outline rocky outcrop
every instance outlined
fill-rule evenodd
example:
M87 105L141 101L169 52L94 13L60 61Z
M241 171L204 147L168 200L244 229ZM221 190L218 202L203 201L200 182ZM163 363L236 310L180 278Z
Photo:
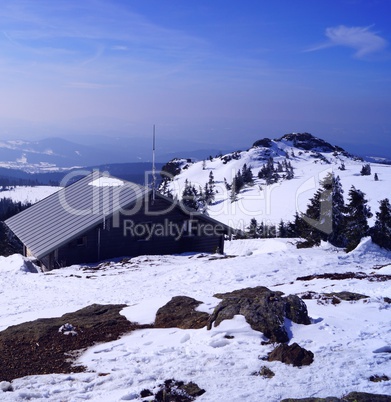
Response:
M387 395L375 394L360 392L352 392L340 399L335 397L317 398L309 397L311 398L304 398L296 399L290 398L281 400L281 402L391 402L391 396Z
M260 286L253 288L247 288L223 294L215 294L214 296L218 298L223 299L215 309L208 322L208 329L211 329L212 325L218 326L224 319L230 319L239 314L245 316L246 320L253 329L261 332L273 342L285 342L289 341L288 333L284 325L284 319L287 318L298 324L303 324L307 325L311 323L305 303L297 296L291 295L284 297L282 292L274 292L265 287Z
M171 379L164 381L164 384L159 384L157 392L152 392L151 390L145 389L140 392L140 397L143 398L154 396L154 402L190 402L195 400L199 396L203 395L205 392L205 390L200 388L198 385L192 382L186 383L182 381L178 381Z
M199 312L195 310L202 302L186 296L175 296L167 304L159 309L156 314L155 325L156 328L168 328L175 327L183 329L197 329L205 327L207 325L210 315L204 312Z
M259 140L258 140L253 143L252 147L261 147L270 148L272 145L272 140L268 138L264 138Z
M360 300L369 298L369 296L357 293L347 291L324 293L319 294L315 292L310 291L299 294L302 299L308 300L312 299L313 300L318 300L319 303L330 303L335 305L339 304L343 301L355 302Z
M341 399L334 397L319 398L313 397L309 397L311 398L304 398L296 399L290 398L281 400L281 402L341 402Z
M293 146L297 148L305 150L309 150L321 152L340 152L348 156L349 154L345 150L338 146L334 146L327 142L322 139L316 137L309 133L290 133L292 134L287 134L282 137L275 140L276 141L287 141L292 142Z
M316 279L344 280L349 279L358 279L363 280L365 279L371 282L382 282L386 281L391 280L391 275L387 274L368 274L361 272L345 272L343 273L327 273L310 275L296 278L296 280L303 281L308 281Z
M273 351L269 353L267 360L270 361L280 361L287 364L291 364L294 366L299 367L309 365L313 362L314 358L314 354L312 352L300 347L296 342L291 345L283 344L278 345Z
M127 305L104 305L94 304L75 312L66 314L61 317L40 319L9 327L0 333L0 354L1 358L0 373L0 381L10 381L17 378L29 375L78 372L84 371L84 367L72 365L77 356L79 351L93 345L98 342L106 342L118 339L123 334L132 330L143 327L129 321L119 312Z

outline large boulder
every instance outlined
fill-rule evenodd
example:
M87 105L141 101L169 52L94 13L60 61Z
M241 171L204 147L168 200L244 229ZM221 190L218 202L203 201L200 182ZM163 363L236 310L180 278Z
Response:
M343 397L341 401L344 402L391 402L391 395L374 394L362 392L352 392L347 395Z
M66 314L61 317L40 319L9 327L0 333L0 354L1 358L0 373L0 381L9 381L22 376L55 373L67 373L84 371L84 367L71 365L77 357L79 351L93 345L98 342L106 342L118 339L122 334L141 327L134 323L129 322L120 312L127 305L104 305L94 304L75 312Z
M175 296L165 305L157 310L154 326L157 328L166 328L177 327L183 329L199 329L206 326L209 318L209 313L201 312L195 310L202 302L186 296Z
M283 298L283 292L274 292L265 287L260 286L253 288L247 288L223 294L215 294L214 296L218 298L223 299L215 309L208 322L208 329L211 329L212 325L218 326L224 319L230 319L239 314L245 316L246 320L254 330L260 331L273 342L288 342L289 338L288 333L284 325L284 319L287 318L296 323L307 325L311 323L305 303L298 296L292 295Z

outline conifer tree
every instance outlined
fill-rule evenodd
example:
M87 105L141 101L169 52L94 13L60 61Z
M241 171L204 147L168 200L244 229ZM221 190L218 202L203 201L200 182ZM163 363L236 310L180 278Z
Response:
M388 198L387 198L380 201L379 212L376 212L376 219L375 224L371 231L371 234L373 242L386 249L391 250L391 206Z
M252 218L249 225L247 229L248 233L251 238L258 238L258 224L256 219L254 218Z
M328 236L327 240L333 245L338 247L342 247L346 246L345 229L346 223L345 214L345 204L343 196L343 191L341 182L339 176L335 176L334 174L330 174L323 180L322 185L325 190L330 192L331 196L331 215L330 217L332 221L332 232Z
M197 196L198 198L198 193L194 186L186 179L185 183L185 187L182 193L182 204L189 209L198 210L198 203Z
M242 173L241 173L244 184L252 184L253 182L253 174L251 168L252 167L247 167L247 164L244 164L242 169Z
M371 175L371 169L370 164L364 164L361 169L360 173L362 176L367 175Z
M224 176L224 184L228 192L229 191L231 190L231 185L228 183L226 178Z
M362 237L368 235L369 229L368 220L372 215L370 209L367 205L367 201L365 198L365 194L361 191L352 186L348 195L348 204L346 207L346 228L345 232L346 238L346 251L348 252L353 250L359 243Z
M305 223L301 218L298 212L296 212L294 218L293 222L291 221L287 223L286 228L287 233L287 237L293 238L298 237L302 237L301 233L303 233L303 227L302 227Z
M321 240L328 241L334 245L342 247L346 245L346 241L344 232L345 228L345 218L344 214L345 210L342 188L339 177L335 177L331 172L320 183L321 186L310 201L307 207L306 213L301 215L300 220L296 220L296 230L300 236L306 239L310 245L319 245Z
M240 171L241 170L239 170L233 179L231 187L231 192L235 193L234 194L234 195L238 194L245 184L243 177Z
M301 215L301 231L300 236L307 240L309 245L314 246L320 245L321 240L325 240L325 235L319 230L322 221L321 218L321 204L322 192L319 188L310 201L310 202L307 206L306 213Z
M290 237L288 235L288 230L286 225L284 221L281 218L278 228L278 236L282 238Z
M215 194L212 186L208 183L206 183L204 187L203 195L204 197L205 203L207 206L213 203L215 196Z

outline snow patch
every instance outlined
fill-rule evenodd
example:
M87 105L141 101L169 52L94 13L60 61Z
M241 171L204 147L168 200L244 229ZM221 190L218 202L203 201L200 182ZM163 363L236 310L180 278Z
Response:
M121 180L115 178L109 177L101 177L87 184L89 185L97 187L114 187L123 186L124 184L125 183Z
M38 273L39 271L38 267L30 260L18 254L16 254L6 257L0 257L0 271L4 272L4 271L12 273L16 273L20 272L25 273Z

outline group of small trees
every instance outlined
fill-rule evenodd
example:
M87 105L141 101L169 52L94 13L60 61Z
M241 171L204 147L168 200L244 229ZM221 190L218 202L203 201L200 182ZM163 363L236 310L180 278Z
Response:
M267 185L273 184L277 182L282 177L288 180L294 178L294 171L290 161L285 159L281 162L278 161L276 165L273 159L274 158L270 157L265 165L264 164L258 173L258 178L265 180Z
M364 193L353 186L349 189L347 205L344 201L342 186L339 177L330 173L323 180L319 189L310 200L305 214L296 214L293 221L286 223L281 221L274 235L281 237L296 237L305 239L297 245L308 247L319 245L322 240L330 243L338 247L343 247L348 252L354 249L365 236L371 235L373 241L381 247L391 250L391 207L388 198L380 201L380 210L376 214L376 220L374 225L371 229L368 224L368 220L372 215ZM259 237L260 226L254 218L247 229L249 237Z
M371 174L371 167L369 163L368 164L364 164L361 169L360 174L363 176L370 176ZM374 173L374 180L377 181L379 180L378 174L376 173Z
M273 238L277 236L277 229L275 225L269 224L262 222L258 223L256 219L252 218L249 226L247 229L247 237L256 238Z
M236 195L243 189L245 185L249 185L253 184L253 174L251 168L252 167L247 167L247 164L244 164L242 170L238 170L237 174L234 177L231 185L227 187L227 183L225 179L225 181L227 190L231 190L231 202L234 202L236 199Z
M9 218L27 208L33 204L26 202L14 201L10 198L2 198L0 201L0 255L6 256L12 254L16 252L20 252L21 245L19 241L14 236L10 237L8 227L2 222Z
M187 180L185 181L185 185L184 189L182 193L182 203L186 208L191 209L205 213L209 205L212 204L215 198L215 187L214 176L211 170L209 176L209 181L205 184L203 188L199 185L198 189Z
M369 234L368 218L373 217L366 200L365 195L362 191L352 186L349 191L348 196L348 203L345 205L342 186L339 177L329 173L320 184L321 186L309 203L305 214L301 214L299 220L296 224L296 235L306 240L307 245L319 245L322 240L327 241L338 247L343 247L348 251L353 250L359 243L361 238Z

